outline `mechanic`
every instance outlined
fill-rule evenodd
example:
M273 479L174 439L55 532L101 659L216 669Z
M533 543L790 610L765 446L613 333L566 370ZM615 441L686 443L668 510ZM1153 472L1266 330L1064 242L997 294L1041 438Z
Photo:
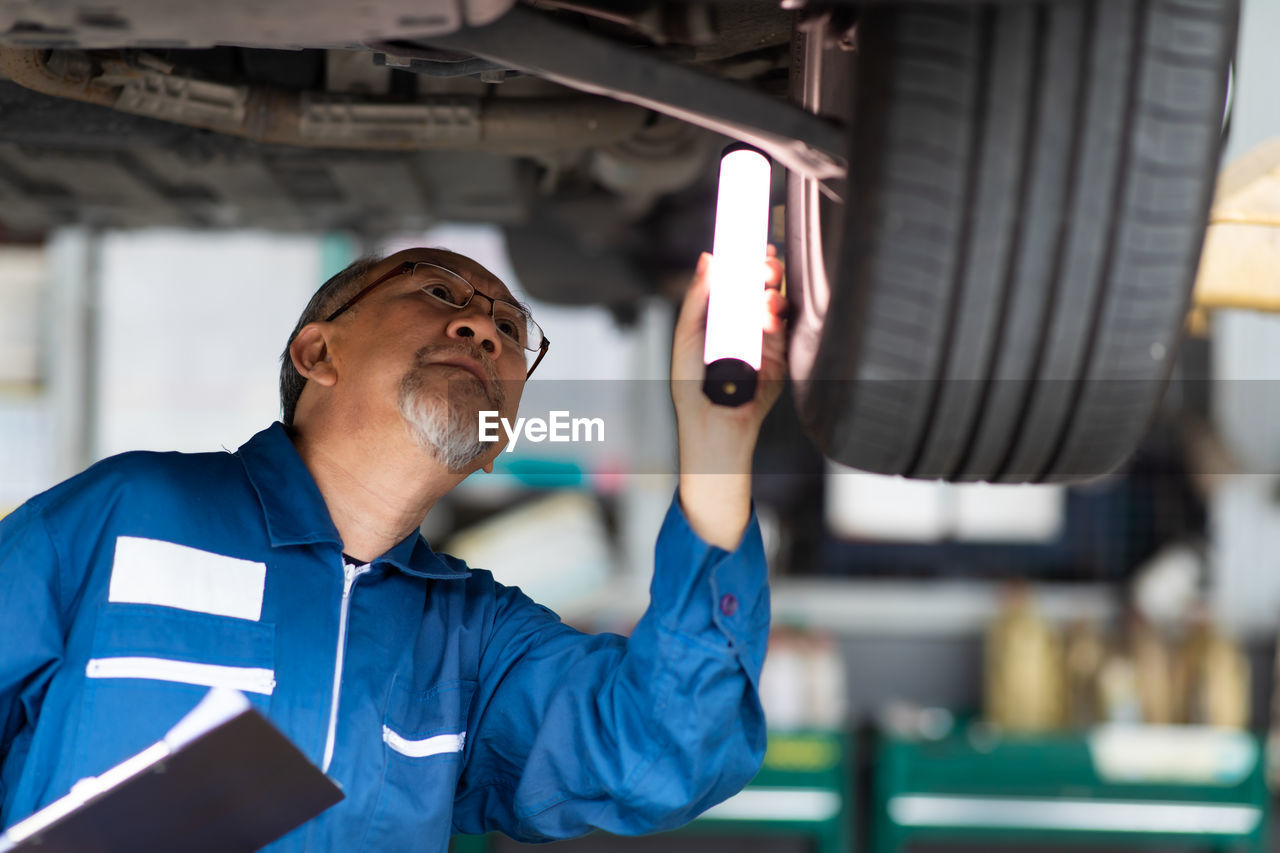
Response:
M702 258L676 323L671 370L681 468L677 493L658 536L650 606L630 637L580 634L514 588L429 547L417 530L435 502L478 468L488 471L503 442L478 443L477 414L481 407L515 415L532 351L548 351L542 332L497 277L472 260L444 250L412 249L378 261L358 262L323 285L307 306L281 360L282 418L232 453L129 453L110 458L25 503L0 524L0 617L10 638L0 649L0 789L5 827L66 793L77 779L101 772L156 741L215 684L238 688L343 789L346 799L270 847L274 850L446 850L450 834L497 830L526 841L576 836L596 828L631 835L675 827L743 787L762 761L766 729L756 690L769 622L766 565L750 498L750 461L761 421L775 400L785 371L781 266L771 253L766 291L766 348L760 395L738 410L712 406L700 392L708 255Z

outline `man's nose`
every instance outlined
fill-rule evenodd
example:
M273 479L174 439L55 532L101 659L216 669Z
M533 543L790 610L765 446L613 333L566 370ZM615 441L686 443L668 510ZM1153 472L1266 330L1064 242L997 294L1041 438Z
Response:
M448 325L447 333L450 338L468 339L477 344L494 359L501 355L502 347L501 338L491 317L476 305L476 308L452 320Z

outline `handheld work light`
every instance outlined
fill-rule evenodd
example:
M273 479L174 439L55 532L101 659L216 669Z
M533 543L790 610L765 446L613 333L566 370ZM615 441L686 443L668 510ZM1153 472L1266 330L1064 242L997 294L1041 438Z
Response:
M721 160L712 259L709 271L709 300L705 340L703 393L715 404L738 407L754 398L762 354L764 312L762 303L769 209L771 162L765 154L749 145L738 143L725 147Z

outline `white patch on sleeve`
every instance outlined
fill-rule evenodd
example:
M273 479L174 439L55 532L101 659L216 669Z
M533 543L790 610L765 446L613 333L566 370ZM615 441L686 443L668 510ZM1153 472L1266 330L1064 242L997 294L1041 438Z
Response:
M170 542L136 537L121 536L117 538L108 598L110 602L150 604L255 621L260 620L265 582L266 564L226 556Z

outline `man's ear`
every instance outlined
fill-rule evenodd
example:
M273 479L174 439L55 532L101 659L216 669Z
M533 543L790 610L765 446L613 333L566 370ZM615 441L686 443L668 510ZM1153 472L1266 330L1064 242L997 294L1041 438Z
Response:
M332 362L324 329L317 323L309 323L302 328L289 346L289 353L296 370L307 380L325 386L333 386L337 380L337 372Z

